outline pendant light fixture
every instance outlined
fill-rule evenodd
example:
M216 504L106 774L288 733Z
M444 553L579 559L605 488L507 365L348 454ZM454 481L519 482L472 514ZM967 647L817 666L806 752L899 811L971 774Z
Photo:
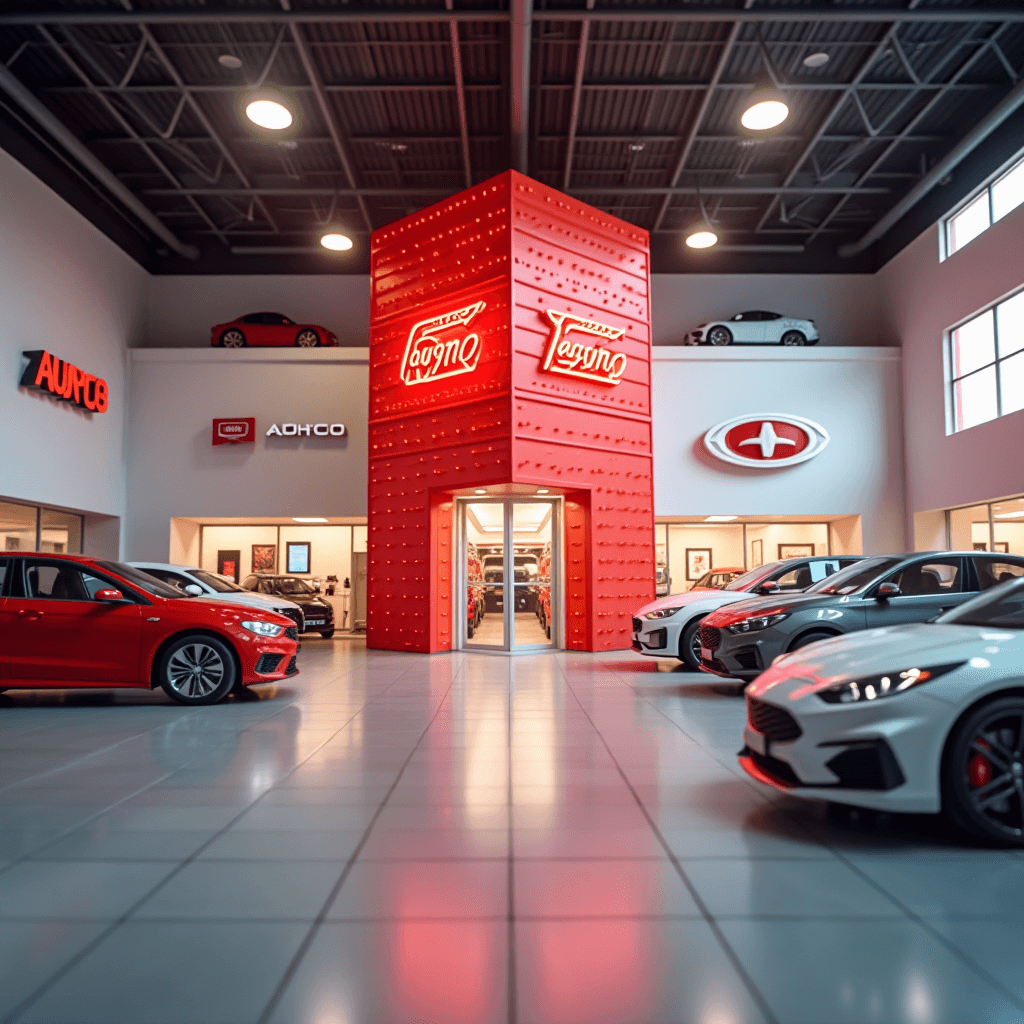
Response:
M292 111L279 94L269 91L261 90L250 94L245 98L244 105L245 115L251 123L262 129L276 133L290 128L295 120Z
M758 46L767 80L758 85L748 96L743 108L739 122L740 128L745 134L755 137L761 136L784 123L788 119L790 112L789 104L780 91L778 76L766 48L758 25L757 32Z
M352 238L340 228L336 226L325 228L320 235L320 244L325 249L334 252L350 251L354 246L354 242Z
M685 244L688 248L696 250L705 250L713 247L719 242L719 232L712 224L705 208L698 182L696 186L697 196L701 214L700 219L693 223L684 233Z

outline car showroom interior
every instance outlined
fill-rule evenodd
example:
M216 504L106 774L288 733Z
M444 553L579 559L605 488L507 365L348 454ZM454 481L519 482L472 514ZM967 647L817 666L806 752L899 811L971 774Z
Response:
M0 0L0 706L0 1024L1013 1024L1024 1020L1024 5L1011 0Z

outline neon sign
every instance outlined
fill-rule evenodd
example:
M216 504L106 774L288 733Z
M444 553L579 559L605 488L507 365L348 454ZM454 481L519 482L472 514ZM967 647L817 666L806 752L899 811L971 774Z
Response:
M30 361L20 381L21 386L48 394L54 398L68 402L89 412L105 413L108 407L109 393L107 382L103 379L83 371L69 362L52 355L47 350L33 350L22 353Z
M541 369L548 372L561 374L612 386L618 385L627 365L627 356L622 353L616 353L597 344L587 345L578 340L570 340L569 335L573 332L592 338L616 341L624 336L626 328L616 328L572 314L549 309L545 312L552 325L552 331Z
M486 305L483 300L464 308L416 323L411 329L401 364L400 375L407 386L425 383L474 371L478 365L481 348L479 335L475 333L463 334L460 329L465 329Z

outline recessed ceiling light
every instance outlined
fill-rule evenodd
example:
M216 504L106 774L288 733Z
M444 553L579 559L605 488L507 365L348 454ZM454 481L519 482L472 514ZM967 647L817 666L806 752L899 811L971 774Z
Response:
M237 70L241 68L243 63L241 59L234 55L225 53L218 56L217 61L223 67L232 70Z
M707 222L702 222L687 231L685 242L686 246L692 249L706 249L715 246L719 239L717 232Z
M811 54L804 58L802 62L805 67L812 68L818 68L827 64L830 59L830 54L823 52L817 52Z
M354 245L353 240L347 235L335 230L324 231L320 238L320 242L323 247L332 251L347 251L352 249Z
M645 143L631 143L628 147L630 152L638 153L643 151L645 147Z
M245 106L245 112L250 121L260 127L268 130L279 131L286 129L293 124L293 115L286 105L278 99L264 96L250 99Z
M328 519L324 517L292 517L294 522L307 523L324 523L328 522Z
M549 493L549 489L539 489L535 492L538 494L545 494Z
M739 518L737 515L713 515L705 518L704 522L726 522L733 521Z
M789 117L789 107L777 90L771 89L760 89L753 92L750 96L740 119L741 126L748 131L765 132L780 125Z
M1007 518L1017 518L1024 517L1024 511L1018 511L1014 512L1002 513L994 516L994 518L998 518L1002 519Z
M486 489L481 489L477 488L479 489L475 489L474 493L479 494L485 494L487 493Z

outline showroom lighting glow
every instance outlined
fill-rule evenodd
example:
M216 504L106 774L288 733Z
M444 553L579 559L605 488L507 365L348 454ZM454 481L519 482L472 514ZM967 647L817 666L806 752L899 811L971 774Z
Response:
M279 100L267 97L252 98L245 106L245 112L250 121L262 128L274 131L280 131L292 126L293 116L290 110Z
M719 239L718 235L710 225L706 223L701 223L690 230L686 237L685 242L686 246L693 249L706 249L715 246Z
M993 518L1003 519L1024 517L1024 510L1013 512L995 514Z
M479 494L485 494L487 493L486 489L482 489L478 488L477 490L476 488L474 493Z
M789 107L776 89L762 89L752 93L740 119L741 126L748 131L758 133L767 131L777 127L786 121L790 112Z
M324 517L292 517L294 522L305 523L327 523L328 519Z
M535 492L538 494L545 494L549 493L549 489L539 489Z
M830 58L829 54L824 52L817 52L811 54L804 58L802 62L805 67L812 68L818 68L827 64Z
M705 518L704 522L728 522L733 521L739 518L737 515L713 515Z
M224 68L232 70L237 70L242 67L242 63L241 59L234 55L225 53L218 56L218 63Z
M354 242L349 236L337 231L332 230L326 232L321 235L320 242L323 247L332 251L347 251L353 248Z

